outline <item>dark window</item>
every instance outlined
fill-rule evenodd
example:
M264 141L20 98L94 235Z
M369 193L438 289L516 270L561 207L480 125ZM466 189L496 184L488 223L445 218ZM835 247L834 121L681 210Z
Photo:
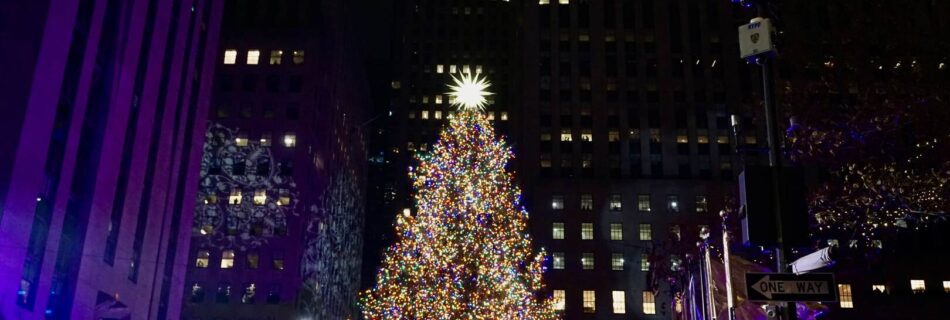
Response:
M280 81L279 76L275 75L271 75L267 77L266 82L266 90L273 93L279 91L280 83Z
M302 78L299 76L291 76L289 80L289 91L293 93L298 93L302 91Z
M255 75L245 75L242 82L242 90L246 92L252 92L256 90L256 84L257 80Z

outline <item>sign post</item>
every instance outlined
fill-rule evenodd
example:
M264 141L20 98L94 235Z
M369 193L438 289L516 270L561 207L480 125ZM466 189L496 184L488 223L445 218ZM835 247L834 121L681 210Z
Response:
M837 301L837 287L833 275L829 273L815 273L798 275L787 273L749 273L745 274L747 296L749 301L774 302L796 302L800 301L829 302Z

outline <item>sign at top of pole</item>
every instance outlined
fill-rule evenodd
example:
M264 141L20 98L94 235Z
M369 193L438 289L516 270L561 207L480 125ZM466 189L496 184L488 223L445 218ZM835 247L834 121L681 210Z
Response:
M738 39L740 50L740 58L746 58L771 52L775 49L772 40L772 27L770 19L758 17L751 20L749 24L739 26L738 31Z

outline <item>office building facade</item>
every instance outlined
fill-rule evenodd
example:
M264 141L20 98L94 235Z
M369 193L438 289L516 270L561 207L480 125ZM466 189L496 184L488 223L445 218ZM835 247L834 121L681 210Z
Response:
M178 319L189 240L196 180L212 82L214 52L223 1L207 0L158 1L76 0L14 1L0 4L4 24L0 31L6 49L0 55L5 75L0 83L5 116L0 121L5 138L0 150L0 245L0 319Z
M674 252L695 252L695 244L702 226L718 229L719 213L735 195L735 139L728 118L743 105L734 24L728 1L576 0L524 1L523 103L518 126L522 127L521 147L517 149L533 237L552 255L546 276L549 292L567 319L673 318L674 299L665 277L671 268L679 268L686 257L677 257ZM755 143L755 138L742 137L741 143Z
M364 73L352 45L344 1L234 1L226 4L220 46L216 53L217 74L200 172L194 224L190 233L192 238L183 311L184 319L344 319L355 315L362 247L363 202L365 167L365 149L361 123L367 103Z

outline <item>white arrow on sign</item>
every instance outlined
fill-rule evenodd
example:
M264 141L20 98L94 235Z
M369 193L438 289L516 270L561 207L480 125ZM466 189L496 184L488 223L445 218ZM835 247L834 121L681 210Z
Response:
M770 280L770 277L767 275L753 285L753 289L771 300L774 294L829 294L828 282L822 281L808 281L786 280Z

